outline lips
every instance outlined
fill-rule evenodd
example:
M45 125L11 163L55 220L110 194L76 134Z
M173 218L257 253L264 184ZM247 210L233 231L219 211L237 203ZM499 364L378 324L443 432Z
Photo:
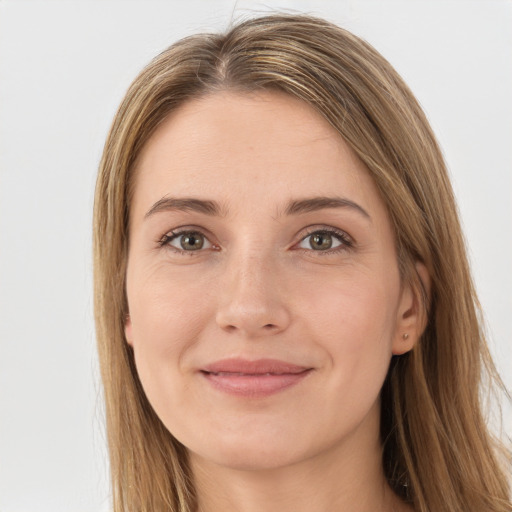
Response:
M263 398L285 390L301 382L305 377L311 373L312 368L305 367L274 359L263 359L252 361L238 358L221 360L207 365L201 369L201 373L213 388L222 392L243 397Z

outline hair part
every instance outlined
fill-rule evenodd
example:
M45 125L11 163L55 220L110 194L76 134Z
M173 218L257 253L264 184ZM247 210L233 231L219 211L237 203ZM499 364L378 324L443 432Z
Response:
M384 470L392 488L419 512L466 511L506 512L511 510L508 483L497 456L497 445L486 426L479 397L484 374L499 384L479 320L479 310L453 194L440 149L425 116L415 98L390 64L366 42L327 21L309 16L277 14L244 21L223 34L201 34L182 39L154 59L132 83L114 119L101 160L95 199L94 230L95 309L99 355L105 396L114 504L114 511L192 512L197 504L185 448L166 430L147 400L137 375L132 348L125 342L124 327L128 311L125 286L130 209L137 159L143 147L163 120L185 102L220 91L252 93L262 90L280 91L305 101L333 126L369 170L387 206L395 233L401 278L414 285L429 322L420 341L410 353L393 357L383 389L381 428ZM417 261L425 265L432 279L429 301L415 267Z

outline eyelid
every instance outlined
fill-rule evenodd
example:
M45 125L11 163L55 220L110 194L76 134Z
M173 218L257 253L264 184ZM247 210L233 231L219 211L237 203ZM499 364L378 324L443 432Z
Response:
M346 231L331 226L321 225L314 225L305 228L306 232L301 234L299 241L295 243L293 247L297 250L300 250L322 254L332 254L338 252L354 249L355 241ZM298 247L298 245L308 238L310 236L317 233L326 233L331 235L341 242L339 246L325 250L317 250Z
M208 234L205 229L197 226L189 225L173 228L165 233L156 241L159 248L167 247L178 253L185 253L190 255L196 253L200 253L210 249L218 250L220 247L211 240L212 236ZM195 233L199 234L205 238L209 245L209 247L187 251L179 248L170 244L170 242L188 233Z
M293 244L292 249L325 254L332 254L338 252L349 250L354 248L355 242L354 238L345 231L335 227L326 225L313 225L303 228L302 232L298 241ZM179 253L186 253L190 255L194 253L200 253L209 250L220 250L220 246L212 241L213 236L208 231L201 227L192 225L186 225L174 228L163 234L156 242L159 247L164 247L166 246ZM341 242L339 246L325 250L317 250L298 247L298 245L308 237L317 233L326 233L331 235ZM202 248L195 251L186 251L177 247L170 245L169 242L186 233L197 233L203 236L208 242L210 246L206 248Z

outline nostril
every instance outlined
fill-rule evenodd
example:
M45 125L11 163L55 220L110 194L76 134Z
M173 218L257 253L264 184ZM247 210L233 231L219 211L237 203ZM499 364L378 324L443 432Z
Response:
M269 323L262 326L261 328L263 331L270 332L277 330L279 330L279 328L277 325ZM239 329L236 325L228 324L223 327L224 331L231 332L238 331Z
M215 316L215 323L226 333L234 334L240 332L248 336L273 335L287 328L290 320L288 313L282 304L273 305L266 302L251 303L247 304L240 301L233 300L223 305L221 305Z

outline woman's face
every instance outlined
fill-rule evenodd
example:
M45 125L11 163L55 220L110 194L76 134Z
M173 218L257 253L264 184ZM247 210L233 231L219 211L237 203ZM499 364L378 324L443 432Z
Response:
M169 116L146 144L138 163L130 215L130 241L127 277L129 312L125 330L128 343L133 347L138 374L151 405L171 433L190 450L191 458L237 468L274 468L336 451L357 454L378 447L379 394L392 355L408 351L416 338L416 310L413 292L400 281L393 233L387 211L367 170L329 124L303 102L285 95L267 92L249 96L225 92L189 102Z

